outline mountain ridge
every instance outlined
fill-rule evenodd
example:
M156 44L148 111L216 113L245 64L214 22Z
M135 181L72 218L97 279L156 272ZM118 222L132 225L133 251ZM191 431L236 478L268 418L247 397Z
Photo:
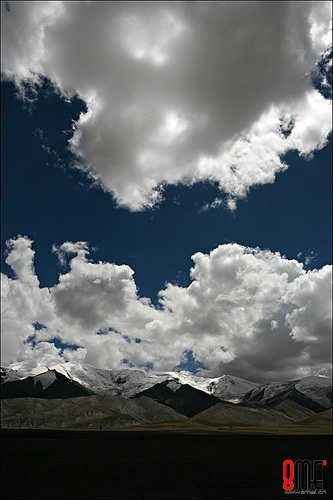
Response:
M30 376L40 376L49 371L54 370L69 378L74 380L94 393L116 395L120 395L126 398L134 395L162 382L169 380L182 385L187 384L195 388L224 400L237 403L247 393L259 385L236 376L224 375L220 377L212 378L200 377L186 371L174 372L145 372L144 370L130 369L104 370L88 364L79 365L71 362L41 367L32 367L26 362L14 364L8 367L2 367L2 382L12 381Z
M107 424L108 428L116 428L160 422L172 421L176 419L192 419L197 423L208 421L217 425L229 419L236 422L257 420L265 425L271 422L281 423L313 416L332 407L332 394L331 379L311 376L289 381L257 384L238 377L223 375L214 379L201 377L185 372L147 372L135 369L103 370L86 364L82 365L71 363L46 367L31 367L27 362L1 368L1 398L7 408L2 421L2 425L12 425L16 422L29 426L29 422L39 422L38 412L33 416L30 411L29 399L49 400L51 409L56 399L65 411L70 411L72 399L85 408L84 414L97 416L93 422L87 417L81 424L79 418L70 424L82 428L92 425L98 428L97 421L102 426ZM146 420L138 419L137 403L144 401L150 413ZM26 416L14 413L17 409L14 399L27 400ZM104 401L106 406L96 413L88 404L96 405L94 396L100 401ZM65 418L65 424L60 417L59 426L69 425ZM43 403L36 403L36 408L44 408ZM208 411L209 418L201 415ZM60 403L66 398L68 403ZM52 422L52 414L48 414Z

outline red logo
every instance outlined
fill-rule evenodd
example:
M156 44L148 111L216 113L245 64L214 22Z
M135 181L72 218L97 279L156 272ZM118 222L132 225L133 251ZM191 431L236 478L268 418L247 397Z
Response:
M283 462L282 474L283 472L283 487L286 493L297 493L306 492L326 493L326 470L327 460L318 460L298 459L294 461L288 459Z

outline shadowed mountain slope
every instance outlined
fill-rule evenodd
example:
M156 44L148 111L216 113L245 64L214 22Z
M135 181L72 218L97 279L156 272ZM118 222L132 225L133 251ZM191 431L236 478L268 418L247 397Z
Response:
M178 388L172 389L169 386L171 381L167 381L156 385L134 396L134 398L145 396L150 398L157 402L161 403L188 417L191 417L200 412L220 402L218 398L196 389L189 385L182 385Z
M54 370L50 370L44 374L38 376L25 378L21 380L17 380L9 382L5 382L1 384L1 398L22 398L27 397L53 399L54 398L69 398L87 396L91 395L93 393L82 386L77 382L68 378Z

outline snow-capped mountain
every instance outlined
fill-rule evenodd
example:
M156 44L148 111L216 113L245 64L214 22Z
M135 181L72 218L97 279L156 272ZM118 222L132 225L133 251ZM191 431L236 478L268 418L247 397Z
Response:
M233 376L225 375L215 378L200 377L188 372L147 372L135 369L103 370L88 364L81 365L69 362L62 364L40 367L30 367L28 361L21 363L17 363L7 368L2 368L2 382L10 382L32 377L46 388L54 382L55 371L78 383L92 393L97 394L105 394L130 398L156 385L168 381L168 386L175 391L183 385L187 385L223 400L235 403L239 403L247 393L258 387L258 384Z
M276 382L260 385L259 385L243 397L243 402L257 402L272 406L279 404L282 400L288 398L298 403L301 401L309 400L313 402L313 409L321 407L322 409L326 409L332 407L332 382L330 378L324 377L309 376L301 379L283 382Z
M241 401L245 394L256 388L258 384L246 380L235 376L227 375L223 375L219 377L213 378L200 377L185 371L173 372L161 373L158 375L170 377L181 384L187 384L197 389L205 392L225 401L236 403Z
M237 377L226 375L215 378L199 377L188 372L165 372L153 373L135 369L105 370L86 364L81 365L69 362L64 364L33 368L28 361L1 368L1 423L2 427L25 428L118 428L153 423L192 421L211 426L222 426L231 419L240 425L276 423L291 422L321 413L332 406L332 391L330 379L321 377L311 377L285 382L274 382L260 385Z
M313 376L286 382L273 382L260 385L235 376L225 375L215 378L200 377L188 372L146 372L142 370L132 369L108 370L100 369L88 364L78 364L70 362L46 367L31 367L28 361L1 368L2 390L2 397L17 397L28 396L52 398L57 397L73 397L91 394L117 396L127 399L150 394L153 399L157 389L159 393L158 398L162 398L165 402L174 400L173 396L181 387L185 395L184 387L187 386L186 395L193 389L202 393L202 401L206 401L208 395L223 401L231 403L257 403L271 407L275 407L287 399L301 406L311 408L315 413L332 406L332 383L330 378ZM21 391L19 396L13 396L16 390ZM15 391L12 382L16 382ZM180 394L175 399L179 399Z

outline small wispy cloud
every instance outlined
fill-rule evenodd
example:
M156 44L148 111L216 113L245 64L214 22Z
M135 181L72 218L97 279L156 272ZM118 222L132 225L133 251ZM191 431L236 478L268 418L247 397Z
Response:
M211 210L209 209L214 209L222 207L232 213L235 212L235 211L237 207L237 203L236 199L230 196L228 196L224 199L220 198L217 197L213 202L204 204L200 209L199 211L201 212L205 212Z
M318 254L311 250L305 256L305 265L309 265L312 261L316 260L316 258Z
M318 254L313 251L314 250L310 250L305 253L301 251L298 253L297 254L297 258L300 259L301 259L303 255L303 260L306 266L310 264L311 262L315 261L318 255Z

